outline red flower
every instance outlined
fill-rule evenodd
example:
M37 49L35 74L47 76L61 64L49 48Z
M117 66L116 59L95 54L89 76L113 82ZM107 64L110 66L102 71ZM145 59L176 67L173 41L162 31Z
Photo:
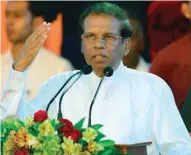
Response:
M60 127L59 131L60 129L60 132L64 133L64 136L67 137L70 135L73 130L73 125L69 120L65 119L61 119L60 122L63 123L64 123L64 125Z
M80 131L76 129L74 129L72 133L69 135L71 138L72 139L76 142L82 137L82 135Z
M60 132L64 133L64 137L69 138L67 137L71 137L71 140L72 138L75 142L79 140L80 137L82 137L82 135L80 131L76 129L74 129L73 125L69 120L65 119L61 119L60 122L65 124L59 128Z
M39 110L39 111L34 114L34 122L41 122L45 121L48 117L48 115L46 111Z
M14 152L14 155L28 155L28 150L26 148L22 148L20 151Z

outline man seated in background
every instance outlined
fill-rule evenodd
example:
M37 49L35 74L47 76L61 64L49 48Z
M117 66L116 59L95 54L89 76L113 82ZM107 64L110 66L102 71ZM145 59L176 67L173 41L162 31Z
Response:
M185 34L182 38L172 43L165 48L158 52L158 53L152 63L151 66L150 72L155 74L165 80L172 90L172 91L174 95L177 107L178 107L180 111L185 101L186 96L188 92L188 90L191 85L191 30L189 34ZM191 21L191 3L190 1L188 2L182 2L181 6L183 14ZM191 22L190 25L191 27Z
M5 12L6 18L6 30L8 38L12 45L8 51L1 55L1 94L2 96L9 74L9 72L13 63L21 52L21 50L23 47L26 39L32 34L33 30L41 24L44 20L42 16L36 16L32 13L35 9L33 4L29 1L8 1ZM26 99L30 99L36 96L41 84L55 74L58 73L72 70L73 68L70 62L66 59L60 57L42 47L39 51L39 53L36 59L29 68L28 72L28 76L26 84Z
M138 71L144 71L148 72L150 65L150 64L145 61L141 55L141 53L144 49L145 45L144 39L142 26L139 19L138 20L138 16L135 12L130 11L128 14L129 20L133 28L134 32L134 33L131 39L131 47L129 53L125 56L123 57L123 61L124 65L130 68L134 69Z

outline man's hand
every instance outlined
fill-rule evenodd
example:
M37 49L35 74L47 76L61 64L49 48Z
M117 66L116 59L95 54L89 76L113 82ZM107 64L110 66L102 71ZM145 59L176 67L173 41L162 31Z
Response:
M48 32L49 32L51 27L49 26L52 24L48 23L48 24L45 22L37 28L27 39L25 42L24 46L22 50L16 59L13 65L14 70L22 72L23 71L31 64L36 57L38 53L40 48L41 48L48 37Z

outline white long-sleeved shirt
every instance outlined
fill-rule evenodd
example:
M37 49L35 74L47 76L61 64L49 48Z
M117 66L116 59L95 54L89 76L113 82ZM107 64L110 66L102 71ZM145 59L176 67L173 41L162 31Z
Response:
M131 144L152 141L151 145L146 148L149 155L159 155L159 151L163 155L191 155L191 140L183 122L177 109L171 90L163 80L152 74L144 72L140 72L126 68L122 63L114 72L113 76L104 78L92 110L92 124L103 124L104 126L101 130L108 138L113 140L118 144ZM22 121L28 116L32 116L39 109L45 110L48 103L67 79L73 74L78 71L74 71L56 75L49 79L42 87L37 97L28 103L23 103L24 99L22 97L24 83L26 77L23 72L22 74L13 70L8 89L1 103L2 113L5 117L17 114ZM78 81L71 88L65 95L62 101L62 112L64 117L75 123L84 117L88 118L90 104L97 88L101 78L92 73L88 75L82 75ZM54 101L49 110L49 117L57 117L58 105L62 92ZM87 126L87 118L84 125Z

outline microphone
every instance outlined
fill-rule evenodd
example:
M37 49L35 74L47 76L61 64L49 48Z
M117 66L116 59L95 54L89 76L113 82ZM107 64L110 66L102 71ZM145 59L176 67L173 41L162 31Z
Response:
M101 85L103 81L103 80L105 77L105 76L109 77L113 75L113 71L112 67L109 67L109 66L105 68L104 69L103 71L104 75L100 81L100 82L97 89L92 101L90 105L89 113L88 122L88 127L92 126L91 125L91 120L92 108L98 93Z
M76 78L74 82L63 92L60 98L59 102L59 106L57 118L58 120L62 119L62 114L61 110L62 100L67 91L75 84L73 83L77 83L75 82L80 78L82 74L85 74L86 75L91 73L92 71L92 67L88 65L86 65L86 67L85 65L81 71L81 74L77 77L79 78Z
M52 103L62 90L73 77L75 77L75 76L80 74L81 77L82 74L86 74L84 75L91 73L92 71L92 67L90 65L86 65L81 69L82 70L72 75L63 85L58 91L52 99L51 99L46 108L47 113L49 109L49 108Z
M85 65L81 70L82 74L87 75L91 73L92 71L92 67L89 65Z
M108 66L109 67L104 68L103 72L105 76L109 77L113 75L113 68Z

